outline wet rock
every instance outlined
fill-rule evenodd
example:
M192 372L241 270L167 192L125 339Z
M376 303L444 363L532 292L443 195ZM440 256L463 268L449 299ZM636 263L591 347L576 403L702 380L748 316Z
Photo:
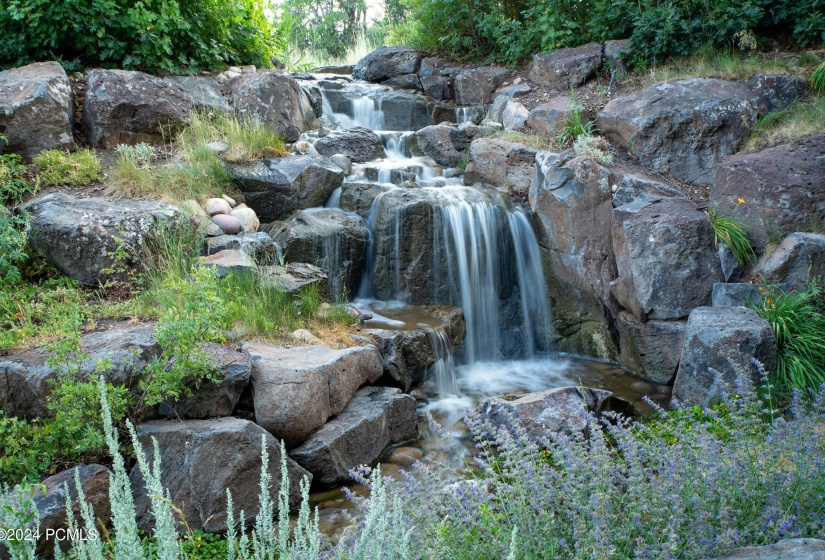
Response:
M299 212L277 232L273 234L274 239L282 248L286 256L292 261L314 264L327 272L328 278L328 295L333 302L342 297L346 300L356 294L366 262L366 255L369 232L362 217L337 209L307 209Z
M320 268L307 263L294 263L278 266L259 267L259 271L263 284L284 291L290 295L312 286L316 286L317 292L323 294L328 292L328 278L326 272Z
M97 286L110 280L129 281L132 273L140 269L151 250L150 240L156 235L170 233L185 236L194 233L198 223L178 207L154 201L125 199L92 198L82 199L63 193L52 193L24 206L31 215L28 240L37 253L63 273L84 284ZM119 251L125 253L125 258L118 257ZM123 267L123 272L109 272Z
M253 363L253 374L252 379L256 422L276 437L283 438L289 448L305 441L331 417L340 414L362 385L376 381L381 376L382 368L380 355L374 346L362 346L336 350L321 346L306 346L286 348L253 342L243 344L242 350L251 356Z
M574 107L569 96L559 96L542 103L533 108L529 113L525 124L527 127L550 136L557 136L561 130L561 126L571 117ZM582 122L589 121L592 117L586 109L582 109Z
M384 129L388 131L398 131L417 130L430 125L429 109L425 100L422 96L409 92L397 90L381 95L381 107L384 113Z
M335 154L329 157L330 160L341 168L345 175L350 175L352 171L352 160L347 156L343 154Z
M37 546L38 555L44 557L51 555L54 551L55 543L55 531L68 530L66 484L68 484L69 500L75 521L81 519L80 504L77 493L76 478L78 474L85 500L93 509L98 531L108 526L111 515L111 506L109 498L110 471L103 466L96 464L84 464L63 471L46 479L42 483L45 488L45 493L36 493L33 499L33 504L37 509L40 520L40 535ZM70 540L66 539L59 544L64 552L70 547Z
M214 78L199 76L172 76L167 79L187 91L191 97L194 107L203 111L217 111L223 113L233 110L221 93L220 85Z
M92 147L111 149L120 144L137 144L143 142L160 145L164 139L164 127L168 135L169 127L179 127L189 123L194 98L182 87L171 81L135 71L94 69L90 72L83 113L83 132Z
M228 85L237 115L242 118L251 118L274 127L285 141L292 142L297 141L301 133L317 127L316 118L307 95L290 73L280 70L265 70L252 74L245 74L232 80Z
M422 91L422 85L420 80L418 74L413 73L411 74L407 74L391 78L384 82L384 84L390 86L401 89L408 89L418 91Z
M713 283L723 281L721 266L714 247L714 234L710 221L705 213L698 210L693 202L679 198L662 198L651 201L641 200L613 209L613 245L615 249L618 277L611 285L611 290L616 299L640 321L678 319L685 317L695 308L709 305Z
M221 251L228 250L240 250L246 253L258 263L266 263L272 261L275 253L275 244L269 235L263 232L253 233L255 234L228 235L220 235L216 237L208 238L205 251L207 255L213 255Z
M414 447L400 447L393 450L387 460L387 462L405 467L411 466L416 461L423 459L423 453L421 449Z
M720 399L722 391L736 391L736 376L743 374L756 386L759 381L759 375L755 366L750 363L750 358L757 358L765 367L765 371L773 372L776 364L777 342L771 325L752 310L742 307L700 307L693 310L688 318L684 347L673 390L673 400L689 407L695 405L709 406ZM720 373L719 380L710 370Z
M353 78L367 81L380 82L398 76L417 73L423 56L421 53L407 47L382 47L372 52L360 60L355 66L352 73Z
M473 140L483 135L483 128L469 123L456 126L444 124L429 126L418 131L414 134L415 142L412 148L416 155L424 155L432 158L440 165L447 167L457 167L461 161L462 156L468 149Z
M343 182L344 174L340 167L329 159L317 156L293 155L281 158L271 158L247 164L229 164L227 168L234 182L242 192L248 205L255 211L261 221L268 223L286 218L294 211L323 205L332 193Z
M536 150L522 144L494 138L477 138L471 143L465 173L465 183L472 184L479 182L490 184L500 188L504 188L525 200L535 171Z
M661 321L653 320L643 323L639 321L630 313L622 310L617 317L617 326L619 334L620 347L619 362L625 367L644 379L655 383L666 384L672 381L676 373L684 342L687 322L683 320L671 321Z
M610 291L610 282L616 278L616 265L610 229L613 218L610 172L590 159L572 156L568 153L537 152L535 173L529 192L530 208L540 224L538 235L550 273L547 278L550 297L554 308L556 328L563 339L559 344L560 350L613 359L616 353L608 318L618 313L619 308Z
M475 409L478 418L500 428L506 429L512 432L515 428L513 421L519 422L526 432L529 440L543 447L554 433L572 434L578 432L586 432L589 414L598 415L609 410L613 410L628 414L633 414L633 405L607 391L583 387L564 387L541 392L532 393L519 397L494 397L486 399Z
M220 418L211 420L155 421L146 423L138 427L138 439L151 464L154 456L152 438L156 439L163 459L162 482L173 504L181 508L189 529L218 533L226 531L226 497L228 488L232 495L235 522L241 521L250 526L259 510L259 503L262 439L269 457L268 470L271 480L269 490L272 501L276 501L281 484L281 449L278 441L264 429L249 421L235 418ZM150 511L150 500L137 465L131 474L138 524L146 532L154 525ZM300 502L299 482L304 478L312 479L312 475L287 457L286 462L290 489L289 496L290 507L295 508Z
M73 149L74 102L70 83L62 66L56 62L42 62L0 72L0 133L7 135L8 143L0 141L0 154L4 151L19 153L27 163L41 151L54 149L63 150Z
M453 79L453 86L456 103L463 106L484 105L491 103L494 92L510 77L511 72L505 68L489 66L461 70Z
M802 289L813 279L825 277L825 235L819 234L797 232L786 237L772 253L760 262L755 271L763 280L772 283L784 283L797 290Z
M786 108L799 99L807 97L807 84L805 80L795 77L766 74L756 74L749 79L747 83L751 90L756 96L758 112L759 116Z
M529 77L535 83L566 91L580 86L593 76L601 65L602 57L602 46L598 43L590 43L580 47L557 49L548 53L535 55Z
M330 132L328 136L319 139L315 144L315 148L322 156L333 156L337 154L343 154L355 162L362 163L385 157L384 149L380 139L373 131L359 126L353 128Z
M643 176L631 173L625 173L613 194L612 204L614 208L642 199L647 200L664 197L681 197L682 193L666 184Z
M730 156L718 164L715 171L715 181L710 190L709 204L719 206L725 213L742 221L752 245L759 253L767 245L768 233L803 231L809 228L812 221L825 223L825 138L825 134L819 134L793 144L785 144L749 154L743 153ZM746 202L738 204L740 198Z
M352 183L343 183L342 188L340 202L341 209L350 212L354 212L366 219L374 201L377 196L394 188L393 186L375 183L371 183L354 182Z
M642 164L652 169L686 181L707 185L713 183L714 165L725 157L736 152L755 124L757 112L755 98L745 83L714 79L692 78L655 85L635 94L610 101L598 115L598 128L612 141L627 149L638 158Z
M216 253L206 256L200 258L200 265L207 267L214 268L219 279L233 273L238 274L252 273L256 271L257 267L255 262L249 254L241 250L223 250Z
M348 471L360 465L374 466L390 444L415 438L417 434L416 400L396 389L384 387L367 387L359 391L340 414L321 428L304 443L290 452L291 457L314 475L316 481L326 486L352 481Z
M437 75L433 75L420 78L421 89L425 95L431 97L436 101L452 99L453 95L451 85L449 78Z
M435 354L432 338L434 334L429 329L395 330L369 328L361 332L371 338L376 345L381 354L383 362L383 376L379 384L397 387L407 393L413 385L424 383L427 368L436 363L440 357Z
M225 214L217 214L211 218L211 222L216 225L226 234L234 235L240 233L242 229L242 222L238 217Z
M811 538L797 538L793 539L784 539L774 544L763 546L756 546L739 548L715 560L822 560L825 556L825 541Z
M627 73L627 68L626 64L633 53L633 49L630 40L610 40L605 41L603 50L604 58L610 66L615 72L615 79L621 79L625 77Z

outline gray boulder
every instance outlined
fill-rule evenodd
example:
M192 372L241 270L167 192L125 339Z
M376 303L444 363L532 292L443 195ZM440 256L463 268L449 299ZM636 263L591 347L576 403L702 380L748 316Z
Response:
M678 319L686 317L694 308L710 304L713 283L723 281L720 263L715 250L713 228L706 214L698 210L693 202L680 198L662 198L650 200L642 199L613 210L613 243L619 277L611 284L611 291L620 304L640 321Z
M417 436L417 416L415 399L397 389L385 387L368 387L360 390L338 416L326 424L301 445L290 452L290 457L312 473L315 481L325 485L334 485L351 481L350 470L361 465L374 466L390 444L413 439Z
M510 76L511 72L505 68L490 66L484 66L463 70L453 77L454 94L456 103L463 106L484 105L491 103L493 95Z
M637 93L610 101L598 115L598 128L611 140L629 151L638 158L643 165L685 181L707 185L713 183L714 165L726 156L736 153L755 125L757 113L755 98L746 84L715 79L691 78L656 85Z
M272 235L282 248L286 258L291 261L314 264L327 272L328 279L328 296L333 302L342 298L345 301L356 294L365 264L369 232L364 221L360 216L337 209L307 209L299 212Z
M41 151L54 149L65 150L74 148L74 100L69 80L62 66L56 62L42 62L0 72L0 132L8 137L8 145L0 140L0 153L7 151L18 153L28 162Z
M509 99L519 98L527 95L532 91L531 87L525 83L516 84L502 87L494 91L493 99L494 101L502 97Z
M793 539L784 539L774 544L762 546L755 546L740 548L718 558L715 560L825 560L825 540L806 538L795 538Z
M554 97L534 107L528 114L525 124L527 127L550 136L557 136L565 122L571 117L574 107L569 95ZM582 109L582 122L588 122L592 117L586 109Z
M227 169L235 183L244 195L246 202L256 213L261 221L266 223L287 218L293 211L323 205L335 189L342 184L344 176L343 170L329 159L317 156L292 155L282 158L271 158L247 164L228 164Z
M214 269L217 276L222 278L234 273L240 275L248 273L253 273L257 271L257 266L253 257L246 252L238 249L228 249L206 256L200 257L199 261L201 266Z
M289 294L294 294L313 285L321 295L328 292L327 274L324 270L311 264L294 262L283 265L260 267L259 274L264 285L284 291Z
M250 526L259 510L259 502L262 442L269 457L268 470L271 480L269 491L271 499L276 502L281 483L281 450L279 442L264 429L249 421L236 418L219 418L210 420L190 420L182 422L156 421L146 423L138 427L138 439L151 464L154 459L153 439L157 440L162 460L162 482L173 504L181 508L189 529L218 533L226 531L227 489L232 493L234 519ZM149 496L138 466L134 466L131 476L136 512L140 528L148 532L153 525ZM311 480L313 476L288 457L286 461L289 486L289 506L296 509L300 502L299 481L305 477Z
M273 126L286 142L297 141L301 133L317 127L316 119L308 96L290 73L282 70L266 70L255 73L244 74L231 80L228 85L229 91L232 96L234 107L239 117L252 119Z
M111 506L109 498L110 472L106 467L96 464L83 464L63 471L47 478L41 483L45 488L45 493L36 493L33 499L33 504L37 509L40 519L40 535L37 546L38 556L45 557L52 555L56 544L55 531L68 530L66 484L68 484L69 502L75 520L81 519L80 503L77 492L76 478L78 474L86 503L92 507L97 524L96 529L103 535L103 529L108 527L111 514ZM69 539L63 539L59 544L65 552L71 544Z
M455 167L459 165L463 155L468 149L473 140L483 135L484 129L470 123L465 123L455 126L443 124L429 126L417 131L414 136L415 141L412 147L413 152L417 155L424 155L432 158L440 165L448 167Z
M319 154L323 156L332 156L338 154L346 155L351 161L361 163L385 157L384 149L380 139L373 131L360 127L353 128L330 132L327 136L319 139L314 145Z
M598 43L590 43L579 47L558 49L545 54L534 55L529 77L535 83L564 91L579 87L594 75L601 65L602 59L602 45Z
M186 90L192 98L194 107L203 111L217 111L223 113L233 110L221 92L220 86L215 78L199 76L172 76L166 79Z
M664 197L681 197L684 195L679 190L666 184L635 173L624 173L613 195L612 203L614 208L642 199L647 200Z
M621 79L625 77L627 73L627 61L633 53L633 49L630 40L609 40L604 43L603 53L605 59L615 72L615 79Z
M89 74L89 81L84 104L82 127L89 144L94 147L110 149L120 144L137 144L143 142L160 145L164 140L164 132L168 137L168 129L188 125L193 105L193 97L177 83L140 72L121 70L110 70L94 69Z
M426 57L421 60L418 74L421 78L441 75L443 70L447 68L449 64L447 61L432 57Z
M790 235L784 239L774 251L760 262L755 271L765 281L772 283L784 283L795 289L804 289L805 285L813 279L825 277L825 235L819 234L797 232Z
M382 47L368 54L357 63L352 73L353 78L367 81L380 82L398 76L417 73L424 55L408 47L399 46L397 47Z
M350 212L355 212L365 219L368 217L374 201L377 196L394 188L390 185L375 183L352 182L343 184L341 193L340 204L342 210Z
M618 359L622 366L632 371L642 378L656 383L667 384L671 382L676 374L685 338L686 320L666 321L652 320L642 323L627 311L621 311L617 317L620 352Z
M673 400L687 406L699 405L708 406L719 400L723 391L737 391L736 380L738 375L743 375L755 385L759 383L759 375L755 366L750 363L750 358L755 358L763 364L767 372L773 372L776 364L777 342L771 325L752 310L742 307L698 307L689 314L682 356L673 388ZM721 375L718 380L711 369Z
M189 214L177 207L155 201L123 199L93 198L81 199L65 193L52 193L23 206L32 215L29 227L29 242L38 254L62 272L83 284L96 286L111 280L128 281L133 273L140 270L151 250L153 236L171 234L185 236L194 234L196 224Z
M432 98L436 101L448 100L453 98L453 94L450 80L446 77L438 75L420 77L421 90L425 93L424 94Z
M548 272L548 288L554 311L556 328L562 340L559 344L560 350L611 359L615 358L615 347L610 330L608 318L618 313L619 307L611 293L610 284L617 274L610 229L613 218L610 172L590 159L572 156L568 153L537 152L535 173L529 192L530 208L537 219L539 240Z
M632 405L608 391L584 387L564 387L540 392L531 393L519 397L511 396L486 398L476 409L476 415L480 420L488 422L492 425L512 432L517 429L513 422L518 422L532 442L542 447L555 433L571 434L588 430L588 418L591 414L597 416L606 411L612 410L628 414L634 413Z
M766 292L764 287L757 284L747 283L714 283L712 294L712 307L732 306L739 307L746 307L750 304L760 305L763 299L763 296Z
M470 145L469 152L464 178L466 184L473 184L477 182L486 183L505 190L525 200L535 171L536 150L519 143L493 138L476 138Z
M390 86L401 89L408 89L418 91L422 91L422 85L418 74L413 73L411 74L407 74L391 78L385 81L384 84Z
M812 221L825 223L825 134L819 134L796 143L777 146L755 153L741 153L726 158L717 165L715 171L715 180L710 190L709 203L724 209L724 213L744 222L749 239L756 250L760 251L766 246L769 233L803 231L809 228ZM741 204L731 204L731 200L738 201L739 197L746 201Z
M786 108L799 99L807 97L807 83L803 78L768 74L756 74L749 79L747 83L757 99L758 116L760 116Z
M529 117L529 112L525 106L516 101L508 100L505 104L501 116L501 122L505 129L506 130L513 130L520 129L524 127Z
M208 238L206 241L205 251L206 255L213 255L221 251L228 250L239 250L247 254L257 262L264 264L273 261L276 250L275 244L271 237L265 232L259 232L257 233L246 233L238 235L222 235L215 237Z
M242 350L250 354L253 362L253 374L252 379L256 422L269 432L284 440L288 447L293 447L305 441L331 417L340 414L359 388L366 383L376 382L383 371L380 354L374 346L361 346L339 350L318 346L307 346L288 348L278 347L260 343L248 342L243 345Z
M318 67L311 70L316 73L323 73L341 75L351 75L354 69L355 65L334 65Z
M384 114L384 130L391 131L398 131L417 130L430 125L430 119L429 108L425 99L420 95L410 92L397 90L381 94L381 109Z

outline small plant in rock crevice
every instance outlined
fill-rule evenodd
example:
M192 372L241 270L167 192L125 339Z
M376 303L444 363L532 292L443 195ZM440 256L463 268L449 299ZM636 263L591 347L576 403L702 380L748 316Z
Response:
M605 166L609 166L613 164L613 156L610 152L610 146L603 137L584 134L576 138L573 147L576 155L591 158L600 164Z
M720 213L717 206L713 206L706 211L713 227L716 245L721 242L729 247L733 255L739 264L743 265L750 260L755 258L755 254L753 249L744 230L744 224L739 220L729 216L725 216ZM731 201L735 204L740 204L745 202L740 198L739 201Z
M577 139L583 135L592 135L595 130L595 121L590 121L584 122L583 117L582 108L575 90L571 89L570 99L571 103L571 108L570 113L566 120L561 123L561 131L558 138L559 144L566 144Z

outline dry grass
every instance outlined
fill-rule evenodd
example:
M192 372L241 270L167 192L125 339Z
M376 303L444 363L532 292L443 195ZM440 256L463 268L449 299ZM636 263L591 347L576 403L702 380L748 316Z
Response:
M750 138L742 149L746 152L753 152L780 144L796 142L812 135L825 132L825 96L812 96L811 98L797 102L785 109L766 115L759 120Z
M533 149L540 150L554 151L564 148L564 143L560 142L557 137L552 137L542 133L533 131L523 132L510 130L502 132L496 138L507 141L523 144Z

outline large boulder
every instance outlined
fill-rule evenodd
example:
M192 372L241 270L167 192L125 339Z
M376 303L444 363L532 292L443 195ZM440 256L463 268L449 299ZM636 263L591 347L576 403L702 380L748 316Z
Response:
M57 541L56 537L65 535L64 531L69 528L67 516L67 498L75 521L81 520L81 506L78 496L76 481L78 477L87 504L92 507L97 529L100 535L108 527L111 514L111 506L109 498L110 472L106 467L96 464L82 464L49 477L42 482L45 492L35 494L32 504L37 508L40 520L37 550L39 556L44 557L51 556L58 541L64 551L69 548L70 540L66 538ZM68 497L66 491L66 485L68 485Z
M752 546L739 548L716 559L717 560L825 560L825 540L809 538L782 539L778 543L762 546Z
M772 283L784 283L795 289L803 289L812 279L825 277L825 235L819 234L796 232L785 238L773 252L759 263L755 271L763 280Z
M511 73L508 69L494 66L484 66L463 70L453 77L454 94L456 103L463 106L484 105L491 103L494 92L510 77Z
M299 155L291 155L283 158L272 158L246 164L234 164L227 166L233 181L243 193L247 204L254 210L262 222L267 223L286 218L294 211L323 205L335 189L343 183L344 171L331 160L319 156Z
M651 320L643 323L626 311L621 311L617 317L620 352L617 360L625 367L644 379L657 383L666 384L671 382L676 374L685 338L686 320L668 321Z
M613 243L619 277L611 285L611 290L616 299L640 321L679 319L687 316L694 308L710 304L713 283L724 281L720 263L714 247L714 232L708 216L697 209L693 202L680 198L656 198L652 200L641 199L613 210Z
M579 87L595 74L601 65L602 59L602 45L598 43L590 43L579 47L559 49L543 54L535 55L529 77L535 83L564 91Z
M575 107L569 95L554 97L537 105L529 111L525 124L527 127L549 136L553 137L558 136L562 126L572 117ZM589 121L592 117L586 109L581 109L581 117L583 122Z
M651 200L655 198L668 197L682 197L683 193L670 185L634 172L624 173L620 182L616 184L612 202L614 208L636 201L640 199Z
M81 199L66 193L52 193L26 205L24 209L31 214L29 229L29 242L38 254L62 272L83 284L96 286L111 280L128 280L141 266L150 250L152 237L170 234L193 235L196 225L187 213L175 206L153 201L125 199L93 198Z
M807 97L807 83L803 78L768 74L757 74L748 79L748 85L757 98L757 106L759 116L784 109L799 99Z
M428 104L423 97L414 93L402 91L391 91L381 94L380 101L380 107L383 112L384 118L383 129L389 131L398 131L417 130L430 125L430 114Z
M598 127L608 138L628 150L639 159L642 164L655 170L689 182L707 184L713 183L714 165L726 156L736 153L756 122L757 111L755 98L746 84L715 79L691 78L656 85L637 93L610 101L598 115Z
M216 237L211 237L206 240L206 244L204 250L207 256L215 254L225 250L239 250L247 254L257 262L263 264L267 264L274 260L276 252L276 247L271 237L266 232L260 232L256 233L245 233L238 235L220 235Z
M491 397L484 400L476 409L476 415L480 420L488 422L492 425L512 432L517 429L516 422L525 430L529 439L540 446L544 444L556 433L573 434L587 431L589 417L611 410L629 414L633 413L632 405L608 391L584 387L564 387L520 396Z
M89 74L89 81L84 104L82 127L89 144L94 147L110 149L120 144L137 144L143 142L160 145L169 134L169 128L181 127L189 122L194 99L183 87L171 81L135 71L94 69Z
M825 134L819 134L796 143L777 146L755 153L741 153L726 158L715 167L715 178L709 197L709 203L724 209L724 213L743 221L751 244L759 251L766 246L769 233L803 231L810 227L811 222L825 222ZM746 202L739 204L730 201L737 202L741 198Z
M452 86L449 78L444 76L436 75L430 75L432 76L421 77L420 80L421 88L425 95L432 98L436 101L448 100L453 98Z
M467 151L473 140L483 135L484 129L471 123L464 123L457 125L443 124L428 126L417 131L414 136L414 141L411 148L416 155L424 155L432 158L440 165L448 167L455 167L459 165L463 156Z
M610 230L612 212L610 171L588 158L574 157L568 153L537 152L536 157L536 168L529 194L530 207L539 224L538 232L540 244L543 250L550 298L553 304L556 330L561 338L559 349L609 359L615 358L615 347L609 317L618 313L619 308L610 291L610 283L616 276L616 266Z
M200 76L172 76L166 79L176 84L188 92L192 99L194 107L203 111L216 111L222 113L230 112L233 108L228 104L227 100L222 94L220 86L215 78Z
M169 493L170 500L183 513L188 528L216 533L227 531L227 489L232 495L234 520L250 526L259 510L260 483L262 446L265 446L268 456L268 472L272 482L267 491L275 502L282 483L281 470L281 448L278 440L261 427L249 421L236 418L219 418L210 420L156 421L146 423L138 427L139 442L151 465L154 459L153 440L157 440L162 460L162 483ZM154 523L150 509L151 501L138 466L134 466L131 476L136 512L140 528L148 532ZM296 508L300 502L299 482L304 478L312 479L312 475L286 456L290 508Z
M368 387L360 390L338 416L326 424L301 445L290 452L290 457L313 474L316 482L325 485L341 484L352 480L349 471L361 465L374 466L390 444L413 439L417 436L417 415L415 398L402 393L399 389L384 387Z
M68 77L60 64L56 62L43 62L0 72L0 134L7 135L8 143L0 140L0 153L7 151L18 153L28 162L40 151L55 149L61 150L74 148L74 101Z
M349 182L342 185L340 204L341 209L348 212L354 212L367 219L374 201L376 197L383 193L395 188L393 185L375 183L353 182Z
M273 234L276 242L282 247L285 257L291 261L314 264L327 272L328 280L328 296L334 301L340 299L347 300L356 294L363 270L365 266L369 232L364 221L360 216L336 208L303 210L299 212L292 218L277 232Z
M380 139L373 131L360 127L355 127L348 129L330 132L327 136L319 139L314 145L319 154L329 157L338 154L346 155L351 161L361 163L385 157L384 149Z
M368 54L358 62L352 72L352 78L375 82L380 82L398 76L417 73L424 55L408 47L397 46L395 47L382 47Z
M464 177L466 185L478 182L486 183L505 190L521 198L526 200L535 169L536 150L522 144L505 140L492 138L477 138L471 143Z
M422 85L418 74L407 74L391 78L385 81L384 84L399 89L407 89L417 91L421 91Z
M269 432L284 440L289 448L301 443L327 422L330 417L340 414L361 386L376 381L381 375L383 370L380 354L374 346L360 346L337 351L323 346L309 346L286 348L250 342L243 345L242 350L250 354L253 362L253 373L252 380L256 421Z
M229 90L233 99L234 108L241 119L249 118L273 126L286 142L295 142L303 132L317 127L316 119L308 96L289 72L281 70L268 70L238 76L229 82Z
M699 405L707 406L719 400L723 391L735 391L737 377L742 374L756 386L759 381L759 374L755 366L750 363L751 358L757 358L765 367L765 371L773 372L776 364L777 342L773 329L769 323L757 315L755 311L742 307L698 307L689 314L682 356L673 388L673 400L687 406Z

